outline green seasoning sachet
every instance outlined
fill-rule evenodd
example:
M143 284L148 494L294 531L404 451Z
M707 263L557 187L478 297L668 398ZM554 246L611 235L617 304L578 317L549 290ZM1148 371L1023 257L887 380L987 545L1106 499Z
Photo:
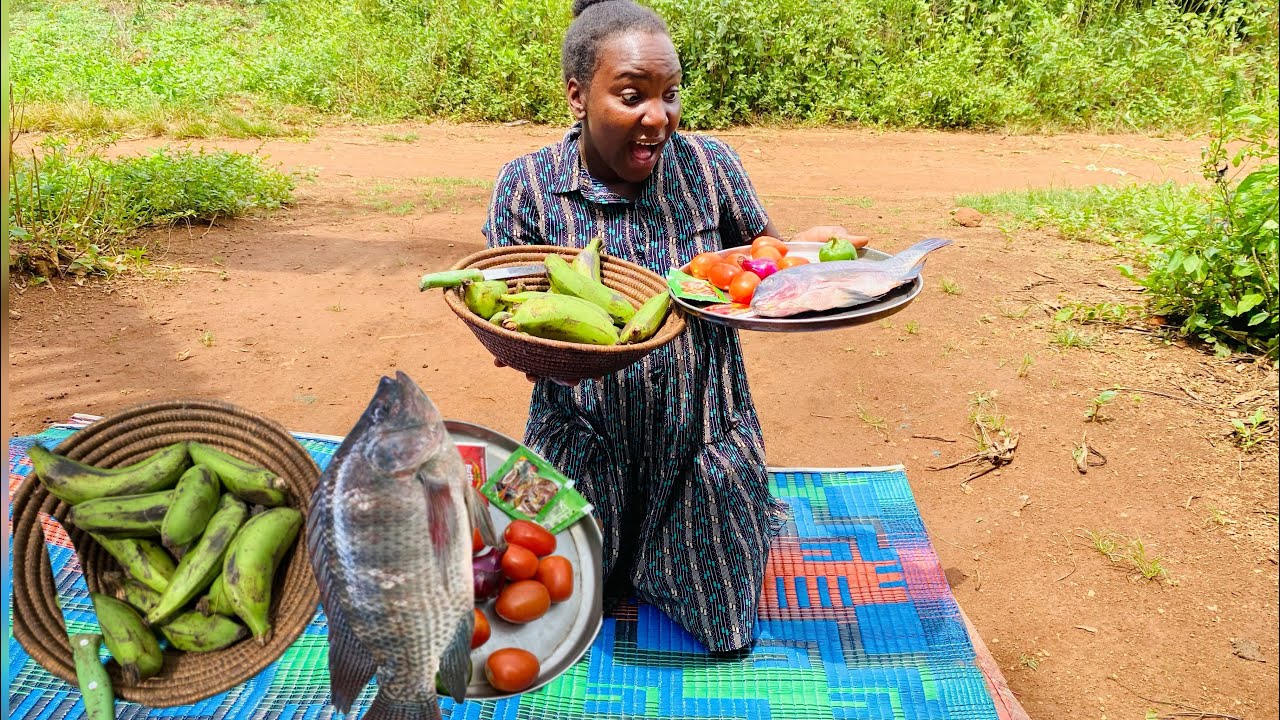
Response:
M592 511L592 506L574 487L574 482L563 475L552 465L527 447L520 446L481 487L481 492L510 517L536 522L554 534L559 533Z
M677 269L673 269L668 272L667 279L669 287L675 296L693 302L710 302L721 303L728 302L729 298L720 290L706 280L693 277Z

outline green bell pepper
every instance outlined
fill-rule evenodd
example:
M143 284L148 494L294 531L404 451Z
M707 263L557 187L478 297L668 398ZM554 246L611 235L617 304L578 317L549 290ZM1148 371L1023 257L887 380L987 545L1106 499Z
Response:
M853 260L857 259L857 247L851 242L844 239L832 238L819 249L819 260L823 262L847 260Z

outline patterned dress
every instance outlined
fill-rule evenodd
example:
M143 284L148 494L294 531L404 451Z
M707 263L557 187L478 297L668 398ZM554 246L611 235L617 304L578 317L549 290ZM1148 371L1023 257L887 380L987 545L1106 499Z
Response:
M685 335L621 372L569 388L542 379L534 388L524 442L563 470L594 505L604 532L604 572L609 596L633 591L686 628L712 651L733 651L751 645L769 546L785 519L785 509L768 492L762 434L749 392L737 332L691 318ZM508 163L499 174L484 232L490 246L545 244L580 247L602 233L605 253L646 267L662 275L699 253L744 244L762 232L768 220L736 153L722 142L706 136L673 134L637 200L620 197L589 175L577 149L580 126L574 126L562 141Z

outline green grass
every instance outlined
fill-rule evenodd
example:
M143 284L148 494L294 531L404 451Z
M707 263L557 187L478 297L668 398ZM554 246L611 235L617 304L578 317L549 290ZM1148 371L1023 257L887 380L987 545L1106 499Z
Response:
M1195 186L1166 183L1121 187L1099 186L1088 188L1038 188L981 195L964 195L957 198L957 205L971 207L987 215L998 215L1015 221L1014 227L1035 229L1052 228L1066 239L1109 244L1140 237L1150 209L1165 208L1170 213L1180 213L1204 203L1204 190Z
M1197 13L1186 13L1176 1L1118 2L1111 0L870 0L860 3L831 0L650 0L669 23L686 72L682 93L686 127L713 128L745 123L863 123L902 127L1148 130L1201 128L1216 112L1224 88L1242 107L1268 107L1277 97L1277 11L1265 0L1208 0ZM316 122L442 118L489 121L521 119L558 124L569 121L559 71L560 42L571 18L568 0L268 0L95 2L90 0L16 0L10 22L10 50L17 100L26 107L28 127L75 130L271 135ZM251 118L240 126L229 115Z
M1092 548L1113 564L1119 564L1133 573L1135 578L1140 578L1147 581L1162 582L1169 585L1177 585L1163 564L1167 561L1162 557L1149 554L1143 540L1139 537L1127 538L1111 531L1091 530L1081 530L1077 535L1089 543Z
M268 166L256 155L225 151L212 152L160 149L145 155L106 159L93 144L72 146L53 139L45 143L38 154L11 157L9 201L11 267L38 282L57 275L81 275L112 272L141 265L147 258L147 249L135 242L140 229L183 222L207 222L240 216L257 209L273 209L291 201L294 179Z

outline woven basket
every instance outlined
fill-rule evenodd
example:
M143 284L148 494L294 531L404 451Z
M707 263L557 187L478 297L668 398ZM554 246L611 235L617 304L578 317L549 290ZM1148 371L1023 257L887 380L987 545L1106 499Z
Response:
M197 400L151 403L135 407L76 432L55 449L56 453L99 467L118 467L136 462L175 442L194 439L276 472L289 488L291 506L306 514L320 471L308 453L281 425L225 403ZM116 662L106 664L117 697L154 707L170 707L194 703L227 690L255 676L284 653L312 619L320 599L307 554L304 534L300 534L293 550L282 560L285 566L274 587L271 614L273 633L269 642L260 647L251 637L220 651L201 653L166 651L162 671L136 685L126 685ZM87 534L65 521L70 506L51 495L33 474L23 482L13 498L14 633L28 653L48 671L75 686L74 664L42 527L42 516L49 515L63 525L74 545L89 590L100 593L102 573L120 569L116 561Z
M535 376L570 380L601 377L624 369L675 338L685 329L685 319L676 307L672 307L662 327L649 339L640 343L610 346L598 346L545 339L505 329L491 323L467 309L459 288L445 290L445 299L451 309L462 319L493 356L510 367ZM655 294L669 291L665 279L644 267L605 255L602 259L601 282L624 295L637 307ZM463 258L452 269L476 268L481 270L540 263L549 253L556 253L571 261L581 249L542 245L487 249ZM546 290L549 284L545 276L521 278L526 290Z

